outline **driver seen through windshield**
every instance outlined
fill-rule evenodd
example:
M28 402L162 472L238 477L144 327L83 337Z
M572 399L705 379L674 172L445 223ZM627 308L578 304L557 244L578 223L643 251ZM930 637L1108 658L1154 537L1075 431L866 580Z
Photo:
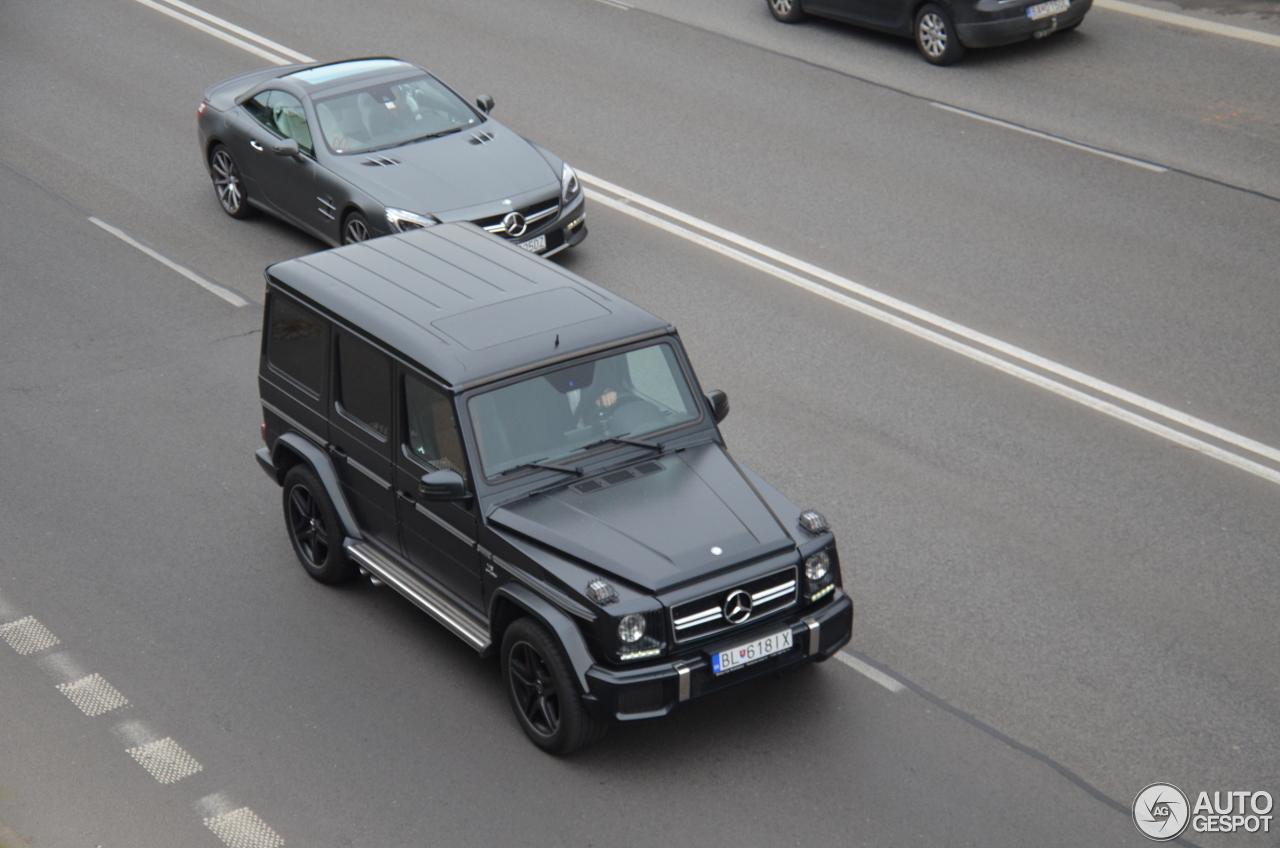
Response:
M485 475L490 478L534 462L553 462L608 438L640 438L698 419L701 413L671 345L660 343L610 356L573 364L472 397L467 403Z
M432 76L424 76L406 81L378 85L321 101L316 104L316 112L325 141L335 154L351 154L392 147L433 136L457 131L478 124L482 120L471 107Z

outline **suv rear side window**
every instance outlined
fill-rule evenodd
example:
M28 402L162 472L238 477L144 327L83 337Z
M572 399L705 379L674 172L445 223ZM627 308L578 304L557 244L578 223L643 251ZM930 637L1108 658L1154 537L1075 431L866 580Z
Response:
M271 298L270 330L267 349L269 363L276 369L301 385L318 397L323 388L326 370L327 322L304 307L278 294Z
M344 412L384 438L390 436L391 384L391 361L389 357L358 338L342 333L337 338L338 385L337 400Z
M467 478L463 450L454 408L449 396L432 386L412 376L405 375L406 440L409 451L413 456L437 469L452 469Z

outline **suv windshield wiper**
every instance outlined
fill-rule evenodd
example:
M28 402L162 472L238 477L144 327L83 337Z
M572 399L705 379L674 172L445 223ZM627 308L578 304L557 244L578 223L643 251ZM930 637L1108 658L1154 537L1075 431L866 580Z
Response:
M632 445L646 448L662 452L664 448L663 443L658 443L635 439L626 438L621 436L610 436L583 446L576 450L583 451L603 445L612 443Z
M576 466L562 466L539 460L522 463L502 471L499 476L506 476L516 471L531 467L547 469L572 474L576 476L583 476L584 473L582 469Z

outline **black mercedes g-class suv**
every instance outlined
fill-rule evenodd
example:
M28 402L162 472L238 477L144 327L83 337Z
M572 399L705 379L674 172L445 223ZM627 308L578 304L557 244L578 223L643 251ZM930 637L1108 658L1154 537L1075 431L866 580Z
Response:
M311 577L330 584L362 574L394 588L482 654L498 651L505 685L518 720L535 745L561 755L599 738L609 722L661 717L681 702L793 664L828 658L850 640L854 609L842 586L835 540L821 514L801 509L730 456L717 426L729 409L723 392L702 394L674 326L566 270L464 224L445 224L298 258L269 267L259 379L264 418L258 463L282 489L286 527L298 558Z

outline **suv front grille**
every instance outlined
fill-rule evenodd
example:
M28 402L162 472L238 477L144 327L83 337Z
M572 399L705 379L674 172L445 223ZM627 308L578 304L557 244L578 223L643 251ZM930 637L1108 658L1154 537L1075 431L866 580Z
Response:
M524 229L520 230L518 235L509 234L505 220L511 213L507 213L478 220L474 222L490 233L511 238L521 238L536 231L544 221L557 215L560 211L559 198L552 198L515 211L522 217L524 224Z
M749 623L793 605L797 598L797 570L795 565L759 578L672 606L672 618L675 642L683 643ZM730 596L740 591L751 597L750 614L733 622L726 617L725 608Z

